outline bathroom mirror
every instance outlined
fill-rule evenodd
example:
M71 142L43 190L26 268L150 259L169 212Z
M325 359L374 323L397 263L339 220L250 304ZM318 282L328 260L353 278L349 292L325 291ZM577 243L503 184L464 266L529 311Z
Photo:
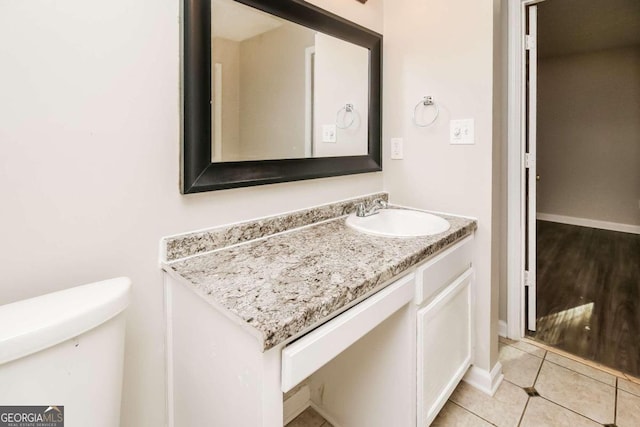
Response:
M183 109L182 192L187 193L375 171L381 170L381 136L380 85L382 36L302 1L236 0L185 0L183 4Z

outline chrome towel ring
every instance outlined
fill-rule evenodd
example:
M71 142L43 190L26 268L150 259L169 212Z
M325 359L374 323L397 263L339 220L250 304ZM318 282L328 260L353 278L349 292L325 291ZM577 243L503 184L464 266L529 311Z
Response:
M354 109L353 104L347 104L338 111L336 117L336 127L340 129L347 129L352 126L355 120L355 113Z
M414 108L413 116L413 120L416 126L421 127L427 127L431 125L435 122L439 115L439 108L436 102L434 101L432 96L426 96L419 102L418 102ZM418 109L421 105L425 107L433 106L435 109L435 114L431 120L427 123L423 123L419 122L417 115Z

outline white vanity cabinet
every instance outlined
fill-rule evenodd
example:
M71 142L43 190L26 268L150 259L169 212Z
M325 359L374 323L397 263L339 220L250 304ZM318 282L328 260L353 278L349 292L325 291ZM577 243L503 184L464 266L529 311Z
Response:
M323 324L266 350L262 346L262 337L253 327L213 304L174 274L165 273L165 298L169 427L200 425L280 427L310 403L338 427L426 426L431 423L472 362L473 346L472 332L473 272L471 265L474 236L469 236L424 262L408 269L381 286L380 290L352 305ZM301 399L294 412L283 402L285 394L293 396L288 403Z
M284 394L306 381L312 403L334 424L341 427L386 427L391 425L410 426L415 423L415 338L412 326L415 315L413 306L415 275L409 272L325 323L293 340L263 351L258 338L250 328L210 305L192 290L169 275L165 275L165 300L167 348L167 372L169 427L195 426L282 427L290 418L283 401Z
M417 269L416 297L417 313L417 426L428 426L435 418L472 363L473 347L472 318L474 273L471 264L473 237L468 237L440 254Z

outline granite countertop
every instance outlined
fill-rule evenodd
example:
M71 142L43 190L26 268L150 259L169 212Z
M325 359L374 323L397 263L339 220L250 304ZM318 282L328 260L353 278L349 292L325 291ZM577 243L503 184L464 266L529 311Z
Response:
M223 310L242 325L254 329L265 351L310 328L321 323L350 304L375 290L390 279L476 230L476 221L470 218L442 216L452 224L448 231L434 236L410 238L395 238L371 236L353 230L345 224L346 216L340 216L246 241L202 253L187 254L186 258L163 261L163 267L168 273L177 278L214 306ZM193 233L184 240L193 244ZM263 220L259 227L266 227ZM173 247L180 246L173 241Z

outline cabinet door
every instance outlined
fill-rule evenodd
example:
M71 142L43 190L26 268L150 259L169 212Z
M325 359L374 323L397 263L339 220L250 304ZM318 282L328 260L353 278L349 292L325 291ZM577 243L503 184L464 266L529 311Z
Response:
M459 382L472 362L472 342L471 319L473 270L469 269L446 288L429 305L417 311L417 324L418 346L417 351L418 397L418 426L425 426L431 423Z

